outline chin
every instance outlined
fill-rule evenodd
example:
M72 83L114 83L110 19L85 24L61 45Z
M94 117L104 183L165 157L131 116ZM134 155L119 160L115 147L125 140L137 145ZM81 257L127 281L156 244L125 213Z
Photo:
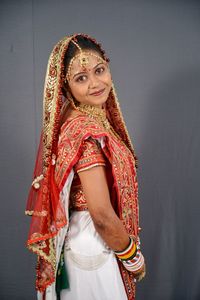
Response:
M107 98L103 100L98 99L100 100L95 101L91 101L90 103L91 105L95 105L98 106L96 105L101 106L107 101Z
M95 99L93 98L90 102L91 105L102 105L107 101L109 94L108 95L107 94L105 98L105 95L102 95L102 97L98 97Z

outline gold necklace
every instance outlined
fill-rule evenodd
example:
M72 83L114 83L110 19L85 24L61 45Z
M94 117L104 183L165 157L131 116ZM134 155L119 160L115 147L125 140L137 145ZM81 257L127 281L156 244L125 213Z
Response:
M101 124L102 124L104 128L112 134L125 145L122 139L119 135L114 129L111 125L106 115L106 111L104 108L100 108L92 105L80 103L77 107L76 105L76 109L86 114L90 117L96 120Z
M74 103L74 101L71 102L74 104L72 104L75 109L86 114L90 117L96 120L101 124L102 124L105 129L111 133L109 134L111 134L126 147L126 149L132 153L128 146L126 144L123 140L121 136L114 130L113 126L112 126L107 118L106 114L106 110L104 108L100 108L92 105L80 103L76 106ZM135 161L135 165L137 168L137 159L133 154Z
M98 122L102 124L105 129L107 130L111 129L111 126L107 118L106 114L106 110L102 108L97 107L92 105L80 103L77 107L77 111L78 110L86 114L90 117L97 120Z

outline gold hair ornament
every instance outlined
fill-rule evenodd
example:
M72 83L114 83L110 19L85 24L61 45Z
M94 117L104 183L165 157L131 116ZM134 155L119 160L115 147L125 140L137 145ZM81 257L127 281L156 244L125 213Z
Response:
M66 78L68 81L69 83L71 75L71 71L72 65L75 59L77 58L79 59L79 63L81 67L85 70L87 65L88 65L89 61L89 57L92 56L96 58L97 58L97 60L102 62L103 63L107 63L106 60L105 60L100 56L91 51L86 51L88 50L83 51L81 47L73 40L70 41L78 48L79 52L79 53L72 58L69 64L67 74L66 73Z

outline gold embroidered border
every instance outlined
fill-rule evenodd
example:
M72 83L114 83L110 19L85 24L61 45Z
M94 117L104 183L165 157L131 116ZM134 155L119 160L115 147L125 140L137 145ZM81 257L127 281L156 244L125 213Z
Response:
M44 147L43 156L44 168L43 172L45 175L46 168L50 162L51 157L52 153L52 148L53 142L55 138L57 128L56 122L59 117L59 112L61 104L61 101L59 93L61 88L61 73L63 57L66 50L70 41L74 37L72 36L68 37L64 37L54 48L50 56L48 63L44 87L43 110L43 143Z
M26 210L25 213L25 215L34 216L42 217L47 216L47 211L40 211L42 212L35 211L31 210L33 211Z
M82 168L78 170L77 169L77 173L79 173L83 171L88 170L96 166L106 166L106 164L104 163L97 163L93 164L89 166Z

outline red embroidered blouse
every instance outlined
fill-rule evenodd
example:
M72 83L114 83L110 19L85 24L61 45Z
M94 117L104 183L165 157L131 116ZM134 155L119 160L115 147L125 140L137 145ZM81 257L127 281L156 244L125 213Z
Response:
M75 172L71 187L70 196L70 206L69 204L70 209L76 210L80 211L88 209L86 200L80 180L78 174L80 172L91 168L99 165L106 166L106 159L101 149L101 147L97 140L95 140L90 137L84 141L82 148L82 153L80 158L78 162L75 164L74 169Z

